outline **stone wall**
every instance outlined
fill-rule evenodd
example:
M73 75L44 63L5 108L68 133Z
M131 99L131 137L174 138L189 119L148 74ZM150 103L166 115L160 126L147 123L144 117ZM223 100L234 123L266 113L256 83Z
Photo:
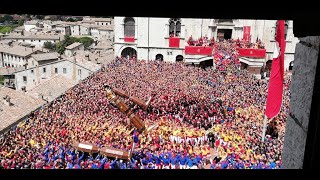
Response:
M310 37L299 38L300 42L296 46L292 79L291 87L290 88L291 92L290 109L290 115L287 120L286 127L286 131L284 141L284 145L282 157L283 157L283 168L288 169L302 169L305 151L308 128L311 106L313 91L314 82L317 62L319 54L320 36L314 36Z

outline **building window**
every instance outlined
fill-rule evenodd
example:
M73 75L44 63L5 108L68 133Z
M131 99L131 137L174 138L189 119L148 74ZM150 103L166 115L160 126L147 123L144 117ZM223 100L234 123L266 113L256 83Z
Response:
M27 77L25 76L23 76L23 82L27 82Z
M181 31L181 22L180 18L171 18L169 21L169 36L172 37L180 37Z
M67 72L66 68L63 68L63 73L66 74Z
M78 69L78 75L81 75L81 69Z
M43 73L46 73L46 68L43 68Z
M287 39L288 35L287 37L289 26L289 22L287 19L285 22L285 33L284 31L285 35L284 33L285 39L285 40L289 40Z
M34 72L34 70L31 70L32 75Z
M55 72L57 75L58 71L58 68L55 68Z
M133 18L131 17L126 17L124 20L124 36L127 37L134 37L135 35L135 22Z

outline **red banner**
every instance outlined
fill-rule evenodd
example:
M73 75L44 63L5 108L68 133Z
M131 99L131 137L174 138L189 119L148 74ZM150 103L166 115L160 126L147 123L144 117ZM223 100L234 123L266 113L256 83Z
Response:
M212 55L213 48L211 47L205 46L207 47L203 46L186 46L185 49L185 54L196 55Z
M169 40L169 47L174 47L179 48L180 44L180 37L170 37Z
M134 37L124 37L124 41L127 42L134 42L135 41Z
M250 41L250 31L251 27L249 26L244 26L243 29L244 29L243 38L244 40L249 41Z
M267 100L266 105L266 115L268 118L272 118L276 116L279 112L281 108L282 102L283 87L284 75L284 55L286 43L284 37L284 20L279 20L277 29L275 46L271 70L271 74L269 83Z
M245 57L260 58L265 58L266 54L266 49L256 49L244 48L240 48L239 51L239 56Z

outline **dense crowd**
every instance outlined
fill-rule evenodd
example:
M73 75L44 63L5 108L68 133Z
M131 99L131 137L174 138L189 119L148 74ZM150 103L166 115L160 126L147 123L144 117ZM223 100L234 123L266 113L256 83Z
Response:
M190 37L189 38L187 42L189 46L213 46L215 43L214 37L213 36L210 40L207 36L201 36L200 38L196 39L195 40L192 36Z
M256 42L251 42L247 40L243 39L240 40L240 39L235 40L233 39L219 41L217 44L220 45L227 41L230 45L231 44L235 43L237 48L246 48L259 49L263 49L265 48L264 44L261 40L257 38ZM190 36L187 42L188 46L209 46L211 47L216 45L214 37L213 36L210 40L207 36L201 36L200 38L196 39L195 39L191 36Z
M26 121L19 124L0 138L0 168L9 169L156 169L201 169L207 167L214 169L268 169L281 168L282 163L281 156L284 138L285 122L289 109L289 95L290 75L286 73L283 104L280 114L272 120L268 129L265 143L261 142L261 138L265 104L267 93L267 81L257 79L245 70L240 70L237 65L236 42L226 42L216 42L215 58L216 68L210 67L204 69L186 65L182 63L174 63L118 58L81 82L51 103L43 106L40 110L33 112ZM131 124L129 118L107 101L104 84L121 89L131 96L137 97L145 101L152 97L149 107L146 112L127 99L121 99L133 107L134 112L142 118L147 127L157 124L148 134L139 134ZM72 146L74 141L92 143L99 147L109 146L127 151L133 150L132 157L128 161L109 157L103 155L80 152ZM214 134L213 149L209 147L208 134Z
M245 39L239 40L239 39L235 42L237 42L237 46L240 48L245 48L260 49L265 49L264 43L259 39L257 38L256 42L252 42L244 40Z

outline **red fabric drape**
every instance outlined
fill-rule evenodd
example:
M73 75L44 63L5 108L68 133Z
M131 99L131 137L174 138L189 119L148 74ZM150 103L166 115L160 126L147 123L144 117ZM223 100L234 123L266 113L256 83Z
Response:
M127 42L134 42L135 41L134 37L124 37L124 41Z
M170 37L169 40L169 47L174 47L179 48L180 44L180 37Z
M212 55L213 49L212 47L196 46L186 46L185 49L185 54L189 54L194 55L192 54L201 55Z
M272 64L271 74L269 84L267 100L266 107L266 115L268 118L272 118L276 116L279 112L282 104L283 86L284 76L284 55L285 49L284 28L284 20L279 20L278 23L277 31L276 36L276 42Z
M240 48L239 51L239 56L247 57L260 58L264 58L266 55L266 49L258 49L244 48Z

